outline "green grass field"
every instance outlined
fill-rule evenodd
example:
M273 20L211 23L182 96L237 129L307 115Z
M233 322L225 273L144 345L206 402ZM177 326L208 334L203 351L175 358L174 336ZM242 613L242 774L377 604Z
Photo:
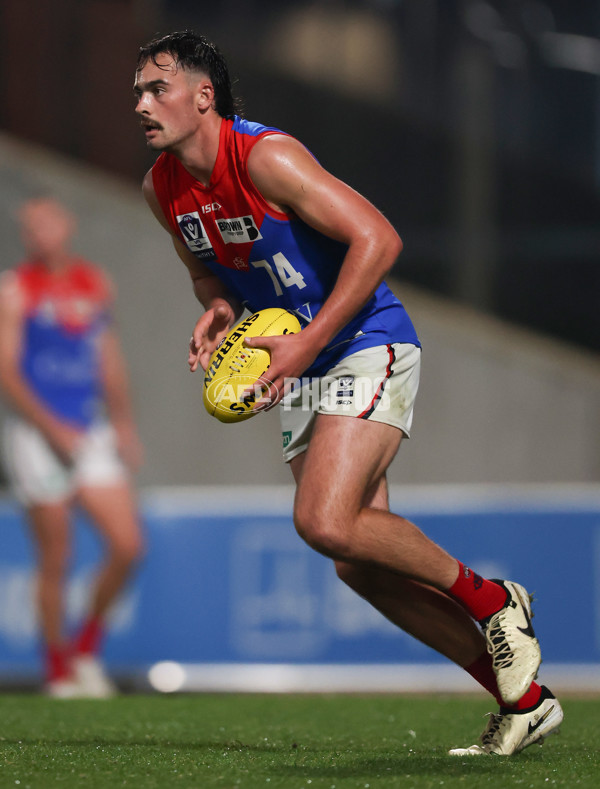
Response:
M548 739L543 747L533 746L516 757L447 757L448 747L473 744L485 725L484 714L491 709L484 698L469 696L227 695L125 696L109 701L52 701L36 695L0 695L0 788L43 789L54 787L136 787L143 789L175 787L266 789L353 789L489 787L565 787L582 789L600 786L600 699L562 699L566 717L560 735Z

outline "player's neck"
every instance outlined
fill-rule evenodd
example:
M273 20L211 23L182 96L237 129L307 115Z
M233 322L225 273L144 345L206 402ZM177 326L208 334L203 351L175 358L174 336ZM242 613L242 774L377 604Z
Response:
M58 276L69 268L73 260L72 252L65 250L48 254L43 256L39 256L38 259L42 262L49 272Z
M211 116L207 116L204 124L188 142L187 140L175 154L186 170L204 186L208 186L212 175L219 151L221 124L224 119L214 112Z

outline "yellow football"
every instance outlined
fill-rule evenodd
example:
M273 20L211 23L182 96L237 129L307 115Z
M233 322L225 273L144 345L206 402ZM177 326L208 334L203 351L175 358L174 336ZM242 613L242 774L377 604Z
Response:
M212 355L204 377L203 398L204 405L208 413L225 423L244 421L257 413L253 406L270 383L263 377L270 364L270 353L265 349L247 347L244 342L246 337L279 335L297 333L302 329L294 313L278 308L267 308L252 314L234 327L224 339ZM253 386L253 393L242 399L243 392Z

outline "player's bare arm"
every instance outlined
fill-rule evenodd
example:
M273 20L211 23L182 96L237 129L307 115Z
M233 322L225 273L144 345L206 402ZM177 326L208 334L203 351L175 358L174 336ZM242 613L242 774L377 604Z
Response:
M205 370L213 352L243 311L243 307L216 276L193 255L178 238L174 236L157 199L152 181L151 171L146 174L143 183L143 192L146 200L157 220L170 235L178 256L186 266L191 278L195 295L206 311L197 322L191 336L189 346L188 363L192 372L196 371L199 365Z
M402 248L402 242L393 227L369 201L321 167L304 146L295 139L282 135L272 135L258 142L248 160L248 173L264 198L281 210L292 212L313 228L323 234L348 245L348 250L332 292L315 318L299 335L261 339L247 343L269 348L273 356L269 376L279 390L283 391L283 379L300 375L339 331L353 318L372 296L394 264ZM285 356L276 354L278 347L285 347Z
M99 340L100 344L100 360L104 399L110 421L116 432L119 452L122 458L129 468L135 471L140 467L143 459L143 450L133 415L126 362L122 352L120 340L114 327L108 327L103 331Z
M40 430L53 448L66 464L71 462L82 435L80 431L55 418L39 399L27 384L20 371L20 360L23 347L24 315L24 300L17 279L12 272L6 272L0 281L0 385L4 395L11 407L29 422Z

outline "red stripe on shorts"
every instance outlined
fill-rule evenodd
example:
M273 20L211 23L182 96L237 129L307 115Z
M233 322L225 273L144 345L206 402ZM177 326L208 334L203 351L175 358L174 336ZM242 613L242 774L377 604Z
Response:
M382 396L385 384L392 374L392 367L396 357L393 347L388 344L387 346L388 356L388 364L387 364L385 377L380 384L370 404L362 413L358 415L358 418L367 419L371 416Z

